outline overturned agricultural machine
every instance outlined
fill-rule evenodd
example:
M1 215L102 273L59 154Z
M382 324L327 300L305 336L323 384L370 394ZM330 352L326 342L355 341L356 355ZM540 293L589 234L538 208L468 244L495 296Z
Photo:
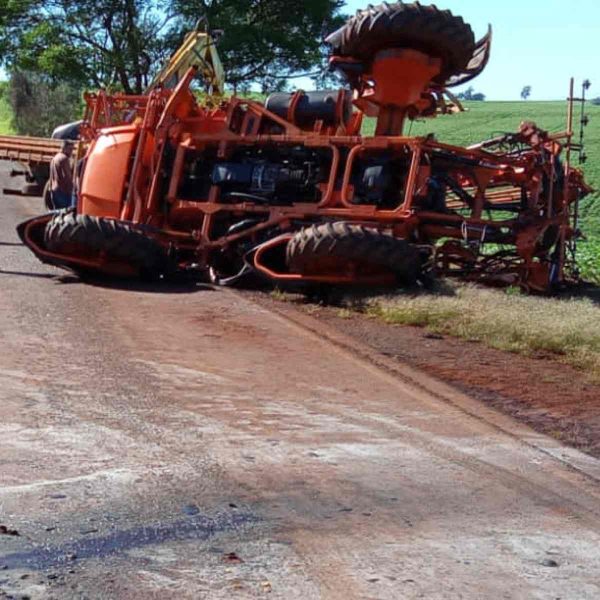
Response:
M330 66L345 76L348 86L337 91L274 93L263 103L235 97L224 101L219 95L200 102L190 86L198 72L216 80L209 60L190 66L171 89L160 84L147 95L134 97L101 93L87 96L88 108L80 131L86 154L80 162L76 210L50 213L29 220L18 227L22 239L42 261L79 272L98 272L121 276L167 277L176 272L199 272L219 284L235 284L259 276L278 284L320 285L325 284L391 285L427 280L435 273L502 285L517 285L528 291L547 292L564 283L576 272L573 248L577 235L577 204L590 190L578 169L571 167L573 98L572 92L565 132L551 135L527 121L518 130L467 148L442 143L433 137L405 137L406 122L460 109L448 88L476 78L488 61L492 39L491 30L479 42L463 19L429 5L398 3L367 7L326 39L331 48ZM373 136L360 134L364 116L377 120Z

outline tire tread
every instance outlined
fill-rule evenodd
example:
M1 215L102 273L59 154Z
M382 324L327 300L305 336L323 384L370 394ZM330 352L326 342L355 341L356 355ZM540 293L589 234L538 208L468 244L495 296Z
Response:
M286 251L286 261L291 272L304 273L309 266L321 258L332 257L363 262L374 266L388 268L396 274L401 281L413 283L419 275L421 263L418 250L409 242L361 225L352 225L346 221L324 223L303 228L289 241Z
M389 48L411 48L427 52L443 59L442 72L434 80L441 83L465 69L472 57L476 43L472 29L460 16L455 16L448 10L440 10L434 5L423 6L418 2L406 4L402 2L389 3L384 2L376 6L370 5L365 9L357 11L355 16L351 17L344 27L329 36L326 41L333 47L334 54L350 57L363 61L371 61L378 51Z
M151 277L165 273L172 269L171 262L163 248L153 239L140 229L125 222L87 215L79 215L70 210L58 212L46 226L44 237L44 241L48 250L59 253L67 245L75 245L92 252L102 252L119 260L129 262L139 273L140 277Z

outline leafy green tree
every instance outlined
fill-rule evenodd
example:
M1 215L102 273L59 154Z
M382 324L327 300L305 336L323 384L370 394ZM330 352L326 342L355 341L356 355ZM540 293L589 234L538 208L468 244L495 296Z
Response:
M84 86L104 87L117 86L127 93L140 93L147 84L155 67L168 55L169 49L163 43L172 15L164 12L161 0L0 0L0 63L9 69L43 74L49 80L75 83Z
M473 101L485 101L486 97L485 94L479 92L475 92L473 86L469 86L467 89L457 95L458 100Z
M186 24L200 15L204 15L212 28L224 30L218 48L225 68L227 81L234 89L256 83L264 89L278 88L278 82L302 75L316 76L323 71L323 36L340 26L345 20L339 12L345 3L343 0L304 0L300 2L285 0L175 0L176 12L181 15L180 21ZM185 31L185 26L180 22L179 32Z
M12 109L12 125L15 131L21 134L36 136L49 136L57 125L75 120L81 113L81 95L79 89L67 83L52 84L40 74L17 71L12 73L7 89L7 93Z
M289 78L319 70L322 65L322 34L336 28L342 19L339 13L344 0L306 0L299 2L284 0L105 0L0 0L0 65L8 69L39 73L52 82L68 82L81 86L120 88L127 93L141 93L164 62L200 18L206 18L211 28L224 30L219 46L228 81L234 89L258 85L263 88L281 88Z

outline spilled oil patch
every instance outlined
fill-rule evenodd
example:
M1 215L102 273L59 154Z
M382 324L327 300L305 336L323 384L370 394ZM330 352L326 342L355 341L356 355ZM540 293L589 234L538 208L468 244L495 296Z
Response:
M232 513L223 513L210 517L199 514L183 519L113 531L104 536L87 537L70 541L60 545L37 547L30 550L10 554L0 557L0 563L7 569L43 570L69 565L74 560L106 557L133 549L164 543L197 539L204 540L217 534L235 530L259 521L258 517L249 513L236 511Z

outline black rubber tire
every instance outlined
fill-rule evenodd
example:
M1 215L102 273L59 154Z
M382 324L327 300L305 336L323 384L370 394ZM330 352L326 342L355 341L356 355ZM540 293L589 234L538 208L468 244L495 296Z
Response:
M344 222L335 222L316 225L300 230L288 243L286 251L286 261L291 272L305 274L308 269L322 258L331 257L359 262L367 265L389 269L402 283L412 283L416 281L421 271L421 261L419 251L406 240L398 239L369 228Z
M461 17L452 15L448 10L441 11L434 5L422 6L418 2L407 4L400 2L389 4L385 2L379 5L360 10L340 29L329 36L326 41L332 46L334 55L349 57L369 63L378 51L394 48L411 48L442 59L443 63L442 72L434 80L443 84L447 79L465 69L472 57L476 43L472 29Z
M108 256L126 263L133 268L141 279L157 279L161 275L172 274L173 266L164 249L155 241L138 228L126 222L86 215L77 215L71 209L57 213L46 225L44 240L47 249L60 254L62 248L76 246L89 253L103 252Z

